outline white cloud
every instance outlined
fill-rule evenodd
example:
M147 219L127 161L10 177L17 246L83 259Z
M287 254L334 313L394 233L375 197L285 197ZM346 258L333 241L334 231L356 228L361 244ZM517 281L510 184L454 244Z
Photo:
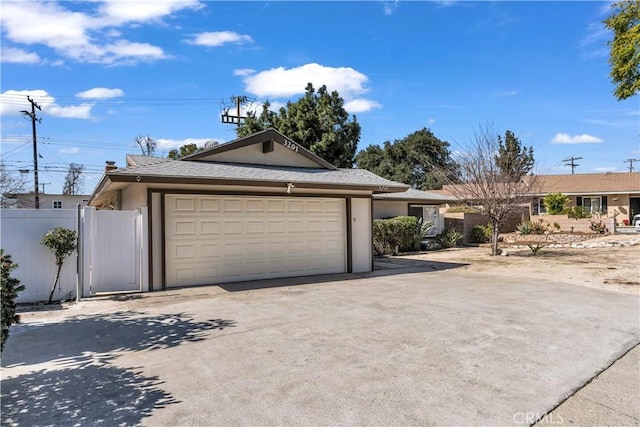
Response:
M31 97L41 108L41 113L47 115L63 118L87 119L91 118L92 103L84 103L77 105L62 106L57 104L54 97L50 95L44 90L24 90L20 91L14 90L8 90L0 94L0 115L20 115L22 110L31 111L31 104L27 101L27 96Z
M362 98L360 99L354 99L344 103L344 109L353 114L353 113L357 113L369 111L375 108L380 108L383 106L376 101L374 101L367 99Z
M435 123L436 121L436 119L430 118L427 120L427 124L431 125Z
M592 169L595 171L600 172L612 172L617 170L617 168L615 167L597 167Z
M76 154L80 152L80 148L78 147L73 147L69 148L63 148L57 151L60 153L63 154Z
M324 84L330 92L336 90L345 102L344 108L351 113L365 112L375 108L383 107L379 102L360 97L370 90L365 85L368 80L367 76L360 72L349 67L329 67L314 63L288 69L282 67L274 68L258 72L251 69L234 69L234 75L242 77L245 87L245 91L263 98L289 98L295 95L303 94L308 83L312 83L316 90ZM273 110L276 101L271 101Z
M109 99L123 96L124 92L120 89L113 89L98 87L99 88L94 88L84 91L78 93L74 96L81 98L100 99Z
M6 63L14 63L31 64L35 64L40 62L40 58L38 54L32 52L28 52L18 48L5 47L0 51L1 62Z
M557 133L551 141L552 144L571 144L594 143L600 143L604 141L600 138L586 134L577 135L571 136L565 133Z
M205 32L197 34L191 39L186 41L189 43L202 46L217 47L230 43L237 44L253 43L253 40L251 36L229 31L223 31L219 32Z
M118 25L130 22L139 22L156 21L175 12L184 9L198 9L203 6L198 0L174 0L152 1L138 1L134 4L129 0L109 0L103 2L99 9L99 11L105 21L113 25Z
M110 64L157 60L169 57L160 47L141 42L134 42L120 38L121 34L115 27L133 23L158 23L164 17L181 10L198 8L202 6L197 0L187 0L141 1L132 6L131 2L122 0L109 0L83 3L85 7L83 12L73 11L60 3L50 2L4 2L0 19L5 36L8 40L25 45L41 45L49 47L62 56L81 62ZM91 11L89 5L95 5Z
M310 81L316 89L325 84L330 91L337 90L343 98L351 98L368 91L364 86L368 79L365 75L349 67L326 67L313 62L302 66L288 69L280 67L243 75L243 81L247 92L263 97L285 98L304 93L305 88Z
M233 71L233 75L236 76L240 76L242 77L250 75L255 73L256 71L253 69L246 68L244 69L236 69Z
M155 140L157 143L157 149L161 151L166 150L176 149L184 145L193 143L199 147L203 147L205 143L212 140L211 138L194 138L174 139L170 139L160 138Z
M383 2L384 10L384 15L386 16L390 16L394 14L397 9L399 5L399 0L394 0L396 1L385 1Z

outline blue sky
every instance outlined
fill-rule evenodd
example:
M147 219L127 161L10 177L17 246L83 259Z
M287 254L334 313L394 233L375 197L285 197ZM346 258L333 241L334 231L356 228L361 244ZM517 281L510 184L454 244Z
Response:
M611 38L601 23L610 10L608 2L461 2L455 1L389 2L220 2L188 0L147 1L104 1L82 2L2 2L1 130L3 159L10 170L32 168L31 124L18 112L28 108L25 95L31 95L42 107L38 129L40 182L47 182L46 193L60 192L69 162L85 164L88 172L83 191L90 194L100 176L106 159L123 166L126 153L139 153L132 140L138 135L150 135L159 141L161 154L186 142L227 141L235 138L234 126L221 124L221 109L232 95L246 95L258 106L267 99L276 106L298 99L308 82L338 90L363 128L359 148L402 137L428 126L438 138L451 142L453 151L469 142L476 130L490 121L500 134L509 128L527 145L534 147L539 173L572 173L561 161L570 156L580 156L577 174L627 170L624 160L640 158L640 97L617 102L609 76L607 41Z

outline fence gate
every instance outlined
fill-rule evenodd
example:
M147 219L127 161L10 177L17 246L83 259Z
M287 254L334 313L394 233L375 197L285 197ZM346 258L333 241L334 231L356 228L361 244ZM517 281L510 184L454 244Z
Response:
M84 269L82 281L85 296L88 290L90 295L113 292L128 291L142 291L145 283L146 272L145 247L144 241L146 234L146 211L124 211L96 210L92 208L84 208L82 214L82 238L83 245L82 254Z

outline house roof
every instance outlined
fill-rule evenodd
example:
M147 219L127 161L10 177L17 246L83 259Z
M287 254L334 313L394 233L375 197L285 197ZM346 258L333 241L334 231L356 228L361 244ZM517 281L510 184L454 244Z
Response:
M240 164L194 161L185 161L166 158L141 159L145 156L128 155L127 160L128 168L106 171L93 194L91 202L97 198L114 183L160 183L214 185L240 185L262 187L281 187L286 188L288 183L294 184L295 188L335 189L340 190L365 190L373 193L386 192L401 192L407 189L407 185L388 180L365 170L357 169L333 169L245 164Z
M537 177L540 181L542 195L554 192L559 192L565 194L601 194L640 193L640 172L628 173L617 173L607 172L596 174L574 174L552 175L541 175Z
M565 195L595 195L640 193L640 172L628 173L617 173L608 172L596 174L572 174L550 175L538 175L531 177L527 176L522 179L531 184L530 178L534 178L536 180L532 186L536 188L534 195L545 195L551 193L561 193ZM446 194L454 194L460 192L456 185L445 185L439 192Z
M374 195L375 200L403 201L414 202L429 202L444 203L454 201L457 199L452 196L433 191L425 191L409 188L406 192L386 193L382 193Z
M273 128L265 130L225 143L200 150L190 155L179 158L184 161L212 161L236 163L240 162L264 165L287 166L298 166L316 168L322 168L335 171L336 167L287 137ZM247 155L247 150L242 149L260 144L260 150L264 155L277 149L273 146L278 145L279 156L260 156L252 161Z

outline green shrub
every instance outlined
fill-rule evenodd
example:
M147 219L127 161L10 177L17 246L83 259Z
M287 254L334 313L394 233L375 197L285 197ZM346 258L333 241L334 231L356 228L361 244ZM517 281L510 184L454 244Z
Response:
M448 248L457 246L457 242L464 236L455 229L456 228L450 227L452 228L447 228L443 231L437 235L436 234L435 240L440 246L444 248Z
M596 233L600 234L604 234L608 232L608 229L601 219L598 221L591 221L590 228L590 230L594 231Z
M533 226L531 222L532 221L525 221L515 227L522 235L527 235L532 234Z
M544 234L544 233L549 231L550 227L549 223L541 219L539 219L539 220L531 222L531 233L534 234Z
M491 239L493 228L491 224L485 226L481 225L477 225L472 229L471 234L471 241L475 243L485 243L490 241Z
M566 206L569 202L569 198L561 193L551 193L544 197L543 202L548 214L553 215L561 214L565 209Z
M9 335L9 327L13 324L20 322L20 316L15 314L16 308L15 298L17 297L17 293L25 289L24 285L20 285L19 280L11 276L11 271L19 266L12 262L10 255L4 253L4 249L0 249L0 264L1 269L0 292L1 316L1 335L0 350L1 352Z
M427 222L423 224L420 220L412 216L400 216L388 219L378 219L374 220L374 252L379 255L396 253L396 249L400 252L420 250L420 243L423 237L422 233L426 234L433 224Z
M45 234L41 240L41 244L49 248L55 258L55 262L57 269L55 279L49 296L48 303L51 304L56 285L59 285L60 273L65 259L73 253L77 247L77 233L73 230L60 227L56 227Z
M574 207L565 209L563 212L565 214L570 218L575 219L589 218L592 216L590 212L584 208L580 206L576 206Z

